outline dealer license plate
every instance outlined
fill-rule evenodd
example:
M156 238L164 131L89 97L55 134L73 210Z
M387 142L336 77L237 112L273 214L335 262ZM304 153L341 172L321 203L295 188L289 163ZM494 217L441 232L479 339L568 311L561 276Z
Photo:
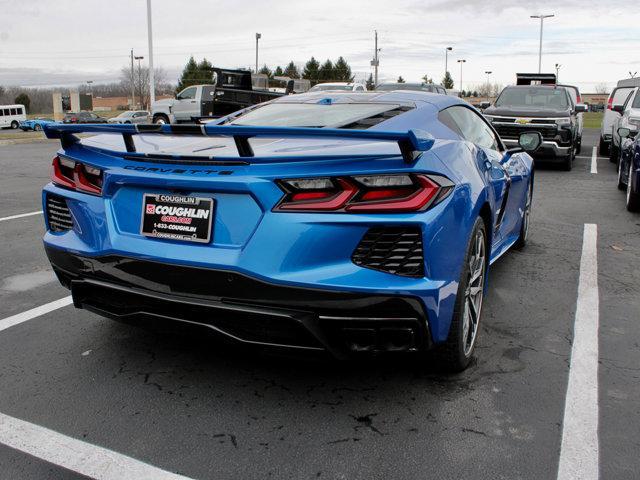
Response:
M205 198L165 194L144 194L141 227L141 234L151 237L193 242L207 243L211 240L212 220L214 209L214 200L210 198Z

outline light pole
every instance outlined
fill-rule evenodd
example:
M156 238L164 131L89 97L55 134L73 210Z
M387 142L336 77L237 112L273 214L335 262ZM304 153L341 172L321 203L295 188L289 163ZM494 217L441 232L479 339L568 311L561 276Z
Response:
M445 52L445 78L448 71L448 54L450 50L451 52L453 48L449 46L450 47L446 47Z
M152 28L152 21L151 0L147 0L147 14L148 36L149 75L149 80L150 86L149 90L150 98L150 104L153 104L155 101L155 80L154 76L153 53Z
M546 15L541 14L539 15L533 15L529 17L532 18L540 19L540 30L539 53L539 66L538 73L541 73L541 69L542 49L543 31L543 27L544 19L554 17L554 14L550 14Z
M555 64L556 76L556 84L559 80L559 69L560 69L562 65L558 63Z
M485 73L487 76L487 97L490 97L491 95L491 91L490 82L489 78L492 73L492 71L485 71Z
M375 33L374 40L374 56L370 63L370 65L374 67L374 85L377 86L378 82L378 75L379 59L378 54L381 49L378 48L378 38L377 29L373 32Z
M144 100L143 99L142 84L141 65L140 61L145 58L142 56L134 56L134 59L138 61L138 76L139 90L140 104L142 105Z
M462 78L463 64L466 63L466 59L458 59L457 61L460 65L460 92L462 92Z
M131 103L131 109L134 110L135 108L135 87L134 66L134 56L133 49L131 49L130 57L131 63L131 92L132 96Z
M255 34L256 42L256 51L255 68L255 72L257 75L258 71L258 52L259 40L261 37L261 33L257 33Z

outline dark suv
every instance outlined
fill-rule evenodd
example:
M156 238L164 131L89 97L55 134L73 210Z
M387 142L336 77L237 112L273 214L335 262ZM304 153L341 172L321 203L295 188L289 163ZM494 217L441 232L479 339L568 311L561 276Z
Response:
M66 114L63 119L63 123L107 123L107 119L99 116L91 112L80 112L78 113L72 113Z
M565 170L571 170L576 151L579 145L579 131L577 114L588 110L584 104L574 104L567 88L554 85L524 85L505 87L493 106L486 102L483 103L484 115L492 124L506 145L510 147L517 147L519 135L524 132L539 131L543 138L543 143L534 156L561 162Z

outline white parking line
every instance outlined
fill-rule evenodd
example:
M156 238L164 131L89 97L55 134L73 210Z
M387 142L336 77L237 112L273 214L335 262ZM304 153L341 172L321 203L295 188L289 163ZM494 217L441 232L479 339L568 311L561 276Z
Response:
M574 325L574 334L572 346L568 385L566 394L561 447L557 480L597 480L599 476L598 403L598 350L599 296L597 278L597 224L584 224L582 255L580 263L577 304Z
M591 169L590 173L595 174L597 174L597 148L598 147L594 146L592 151L591 164Z
M38 215L44 213L41 211L35 211L33 212L25 213L6 217L0 218L0 222L15 219L31 216Z
M0 331L1 331L53 311L71 304L72 300L71 295L58 300L42 305L21 313L5 318L0 320Z
M97 480L121 480L125 479L146 480L190 480L186 477L165 471L117 452L75 439L37 425L0 413L0 443L48 462Z

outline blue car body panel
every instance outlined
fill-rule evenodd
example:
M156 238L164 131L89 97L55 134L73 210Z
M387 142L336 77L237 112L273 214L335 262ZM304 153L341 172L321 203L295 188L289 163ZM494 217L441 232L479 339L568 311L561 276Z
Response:
M291 128L237 127L209 126L210 135L231 132L225 137L171 135L172 126L163 126L164 133L141 134L136 125L49 125L44 130L50 138L62 138L64 147L58 154L105 171L102 197L47 184L43 193L44 210L48 193L65 198L74 220L74 229L58 234L48 228L43 239L46 247L85 257L120 256L165 263L236 272L271 284L333 291L411 297L422 304L432 341L438 343L447 339L462 266L473 225L481 213L489 216L492 263L518 239L527 195L532 179L532 158L525 152L504 156L469 143L438 120L438 112L454 105L468 105L456 97L416 92L397 92L377 96L383 102L413 102L417 107L364 131L317 129L300 134ZM430 210L409 213L305 213L272 211L283 196L276 179L398 173L426 173L445 177L455 184L452 193ZM216 200L211 243L199 244L147 237L140 234L143 194L177 192ZM351 260L353 252L369 228L380 226L417 226L423 234L424 277L411 278L360 267ZM240 160L232 136L242 134L258 136L252 140L254 155L246 165L178 165L170 160L150 162L141 161L145 154L163 152L178 156L197 152L219 162ZM283 97L279 102L315 102L329 96L335 104L345 98L340 94L321 93ZM71 134L87 131L116 133L69 141ZM397 146L404 141L416 153L414 161L408 162ZM127 155L124 134L130 134L136 151Z
M37 125L41 130L44 130L44 126L55 123L53 120L43 119L29 119L31 120L20 121L19 128L25 131L31 130L35 130Z

